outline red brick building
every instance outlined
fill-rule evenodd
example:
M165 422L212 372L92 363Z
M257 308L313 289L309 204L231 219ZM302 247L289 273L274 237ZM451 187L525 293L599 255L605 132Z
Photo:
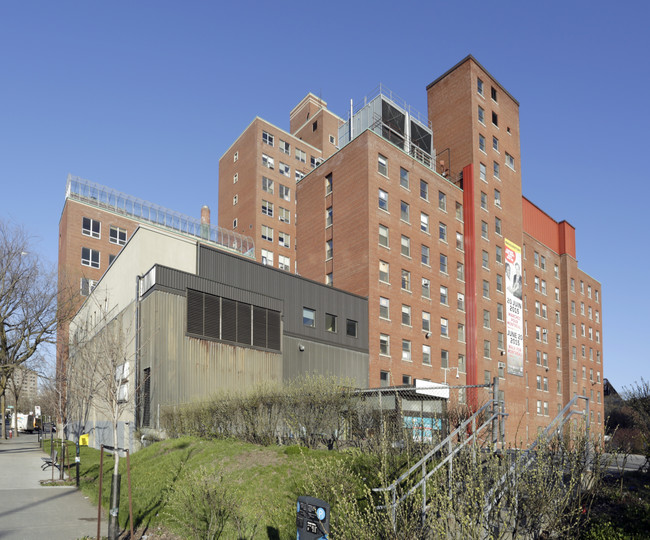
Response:
M509 418L511 442L529 440L576 394L591 396L591 423L603 426L601 285L578 268L574 228L565 221L557 222L522 196L521 159L519 133L519 103L471 55L427 86L428 115L423 117L384 88L367 97L346 122L327 110L324 102L310 94L291 112L289 133L256 118L220 160L219 225L250 235L258 242L257 257L270 264L369 298L370 386L411 384L417 379L482 385L497 375Z

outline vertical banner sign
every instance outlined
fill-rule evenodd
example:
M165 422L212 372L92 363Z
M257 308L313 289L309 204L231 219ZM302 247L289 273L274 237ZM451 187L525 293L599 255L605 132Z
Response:
M512 375L523 376L523 357L524 353L523 336L522 282L522 272L521 247L505 238L505 272L507 313L506 317L507 331L507 372Z

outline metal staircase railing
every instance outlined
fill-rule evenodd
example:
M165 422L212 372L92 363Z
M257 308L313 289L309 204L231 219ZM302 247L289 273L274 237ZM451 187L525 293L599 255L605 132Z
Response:
M476 441L479 434L488 426L493 426L493 433L497 431L494 427L499 420L506 415L496 399L491 399L476 411L473 415L463 422L443 440L408 470L387 487L373 488L373 492L390 492L391 501L389 504L376 506L378 510L390 509L392 516L392 523L396 525L396 515L397 507L408 497L414 494L419 488L422 492L422 516L426 515L427 505L426 483L428 479L444 466L448 464L450 481L453 473L453 460L455 455L468 445L472 443L473 457L476 461ZM398 498L398 489L416 474L421 474L420 480ZM438 454L446 451L447 455L440 461L436 461L429 470L428 467ZM462 438L471 424L471 433L454 447L454 441L458 438ZM488 416L477 427L480 417L487 411Z

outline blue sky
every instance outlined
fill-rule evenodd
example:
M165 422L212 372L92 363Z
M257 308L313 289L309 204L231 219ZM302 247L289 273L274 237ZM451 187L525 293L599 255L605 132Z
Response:
M69 2L61 1L0 2L0 216L25 226L46 258L56 262L58 226L68 172L197 217L203 204L211 205L216 220L219 157L256 115L288 130L288 112L310 91L325 98L330 109L344 117L351 98L358 100L381 82L426 114L425 86L468 54L473 54L520 103L523 194L557 220L566 219L576 227L578 265L602 283L605 376L618 388L650 375L648 346L650 296L641 279L650 269L649 243L645 233L648 214L648 157L650 53L650 3L644 1L450 2L262 2L154 1Z

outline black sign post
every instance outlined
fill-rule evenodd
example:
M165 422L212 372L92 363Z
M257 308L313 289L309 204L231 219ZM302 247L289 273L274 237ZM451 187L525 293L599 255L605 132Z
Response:
M330 523L330 507L328 503L322 500L308 496L299 496L297 503L297 516L296 520L297 530L297 540L314 540L329 539Z

